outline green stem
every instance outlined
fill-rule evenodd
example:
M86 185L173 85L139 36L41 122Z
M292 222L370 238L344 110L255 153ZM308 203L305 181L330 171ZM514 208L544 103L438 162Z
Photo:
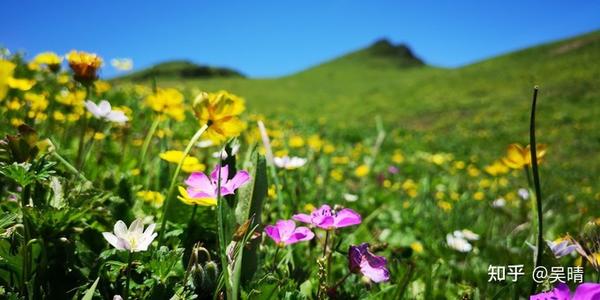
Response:
M142 147L140 159L138 167L141 173L143 166L147 152L149 145L160 122L160 118L158 115L153 122L144 140Z
M163 206L163 210L161 226L159 234L159 245L163 245L162 244L164 240L164 235L168 213L175 186L184 161L193 146L199 139L209 126L205 125L198 129L186 147L183 155L180 161L177 166L173 175L166 195L167 195L165 202Z
M80 180L84 181L88 181L82 173L80 172L71 164L59 154L55 151L53 151L52 154L56 159L60 162L73 174L78 176Z
M128 256L127 277L126 283L126 287L124 293L124 299L127 300L128 300L130 285L131 274L132 264L133 253L129 251Z
M272 273L276 270L277 262L277 258L279 251L281 247L277 246L276 251L273 257L273 264L271 269L271 273Z
M81 165L81 163L84 147L84 140L85 134L87 127L87 111L84 111L82 116L81 117L81 128L80 132L78 149L76 161L76 165ZM91 100L91 92L90 85L85 85L86 93L86 98Z
M222 268L223 280L224 278L227 299L237 299L237 294L234 294L232 290L231 285L229 278L229 270L228 266L226 244L225 240L224 215L223 217L224 211L223 213L224 204L221 198L221 167L219 163L219 169L217 179L217 194L217 224L218 238L220 257Z
M323 257L326 257L327 253L327 248L329 239L330 231L328 230L326 230L326 234L323 248Z
M538 223L537 242L537 252L535 264L536 267L542 265L542 259L544 247L543 232L543 222L542 199L540 183L536 149L535 122L535 115L538 91L537 85L534 89L530 122L530 149L532 170L536 196L537 216ZM534 290L536 285L534 281Z

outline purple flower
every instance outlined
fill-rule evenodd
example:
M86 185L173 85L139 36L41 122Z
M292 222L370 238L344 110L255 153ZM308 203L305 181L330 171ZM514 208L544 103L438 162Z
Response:
M395 166L389 166L388 168L388 172L391 174L398 174L399 172L399 168Z
M228 166L219 167L218 164L211 173L210 180L203 172L195 172L190 175L185 182L187 186L187 192L191 198L208 198L215 199L218 197L219 177L219 168L220 170L220 191L221 196L231 195L240 187L245 184L250 180L249 174L244 170L237 172L234 177L228 180L229 170Z
M368 250L369 244L367 243L363 243L357 246L350 246L348 254L349 266L351 272L356 273L361 273L372 281L377 283L387 281L391 278L388 270L386 267L387 261L385 257L375 255Z
M270 225L266 226L264 230L267 235L272 239L280 246L288 245L296 243L302 241L306 241L310 240L314 238L314 234L309 228L305 227L296 227L295 221L289 220L278 220L275 225Z
M530 296L530 300L544 300L548 299L563 300L595 300L600 299L600 284L592 283L584 283L579 285L576 289L574 294L572 296L568 286L564 283L559 283L553 290L546 292Z
M350 209L344 208L337 212L331 209L330 206L326 204L315 210L309 215L305 214L295 214L291 219L316 226L320 228L328 230L356 225L361 223L361 216L356 212Z

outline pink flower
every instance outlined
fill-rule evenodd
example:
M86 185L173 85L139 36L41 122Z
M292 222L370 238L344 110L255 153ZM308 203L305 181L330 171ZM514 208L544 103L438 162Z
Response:
M302 241L306 241L310 240L314 238L314 234L309 228L305 227L296 227L295 221L289 220L278 220L275 225L270 225L266 226L264 230L267 235L272 239L280 246L288 245L296 243Z
M546 299L569 300L589 300L600 299L600 284L594 283L585 283L581 284L576 288L575 293L571 295L570 291L569 286L564 283L559 283L553 290L535 295L530 296L530 300L542 300Z
M185 183L187 186L187 192L191 198L210 198L215 199L218 197L219 181L219 176L220 178L220 194L223 196L234 194L235 190L247 183L250 179L248 172L242 170L238 172L229 180L229 170L228 166L220 167L217 165L211 173L210 180L203 172L194 172L186 179ZM220 171L220 176L219 175L219 169Z
M328 230L356 225L361 223L361 216L356 212L347 208L342 209L336 212L330 208L330 206L325 204L313 211L310 215L304 214L296 214L291 219L316 226L320 228Z
M389 271L386 267L387 261L385 257L375 255L368 250L369 244L367 243L363 243L357 246L350 246L348 254L349 266L351 272L356 273L361 273L372 281L377 283L387 281L390 279Z

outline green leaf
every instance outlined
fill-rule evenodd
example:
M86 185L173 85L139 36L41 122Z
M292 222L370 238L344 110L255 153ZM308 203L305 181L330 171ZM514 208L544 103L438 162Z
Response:
M93 296L100 278L98 277L92 285L86 292L82 299L83 300L92 300Z
M236 219L240 225L252 217L252 221L249 227L253 228L261 224L261 215L263 202L267 194L268 184L267 180L266 161L264 157L255 152L253 156L254 164L248 168L252 180L245 186L240 189L238 204L235 211ZM240 278L242 282L247 282L252 278L258 267L258 259L257 250L259 241L256 239L250 241L249 245L243 249L242 258L243 264L241 270L242 277Z

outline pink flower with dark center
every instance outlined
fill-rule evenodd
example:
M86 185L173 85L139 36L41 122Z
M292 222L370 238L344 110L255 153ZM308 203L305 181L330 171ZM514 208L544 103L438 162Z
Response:
M378 283L388 281L390 277L389 271L386 266L387 262L386 257L375 255L368 250L370 244L366 243L363 243L357 246L350 246L348 254L349 266L351 272L356 273L360 273L367 277L374 282Z
M230 179L228 179L229 171L228 166L219 167L218 164L211 173L210 178L208 178L203 172L195 172L190 175L185 182L187 186L187 192L191 198L209 198L214 199L218 198L219 182L219 176L220 178L220 195L223 196L234 194L237 189L247 183L250 179L249 173L243 170L238 172Z
M361 223L361 216L356 212L350 209L346 208L336 211L331 209L330 206L326 204L315 210L309 215L305 214L296 214L291 218L294 220L313 225L320 228L328 230L356 225Z
M306 241L310 240L314 238L314 234L309 228L305 227L296 227L295 221L289 220L278 220L275 225L270 225L266 226L264 230L267 235L272 239L281 247L287 245L293 244L302 241Z

